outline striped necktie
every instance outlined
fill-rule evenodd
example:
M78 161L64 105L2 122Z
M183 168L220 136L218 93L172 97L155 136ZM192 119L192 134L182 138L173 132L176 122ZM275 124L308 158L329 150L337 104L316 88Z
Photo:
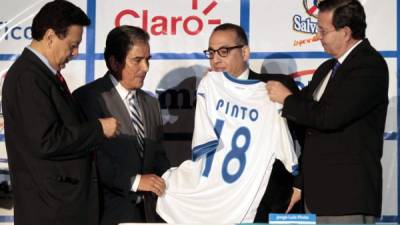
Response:
M143 158L144 154L144 139L145 135L144 126L139 107L137 99L134 93L130 92L128 95L128 105L130 113L131 120L133 125L135 129L136 130L140 156Z

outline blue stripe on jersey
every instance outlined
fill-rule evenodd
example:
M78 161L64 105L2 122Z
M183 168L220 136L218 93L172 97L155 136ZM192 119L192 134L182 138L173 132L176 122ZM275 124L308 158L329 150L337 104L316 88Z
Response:
M243 84L246 85L255 84L260 82L262 81L254 80L242 80L238 79L235 77L226 72L223 72L224 76L231 81L235 83Z
M214 141L207 142L207 143L196 146L192 149L192 160L194 161L199 158L199 157L208 153L215 150L218 145L218 140L212 140Z

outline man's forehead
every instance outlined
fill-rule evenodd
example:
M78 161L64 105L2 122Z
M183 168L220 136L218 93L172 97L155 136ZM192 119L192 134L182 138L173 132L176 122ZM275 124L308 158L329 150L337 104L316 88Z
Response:
M72 25L67 28L66 36L64 36L70 40L70 41L77 42L81 42L82 38L83 31L83 27L81 26L76 25Z
M236 40L236 34L235 32L230 30L225 30L227 31L217 31L212 34L209 41L209 45L212 46L222 46L235 44Z
M318 15L318 21L316 22L320 23L322 22L327 23L331 22L333 18L333 11L322 11L324 12L319 12Z
M150 54L150 47L148 43L142 42L138 42L140 43L135 43L132 48L128 51L128 55L132 57L145 57L145 56Z

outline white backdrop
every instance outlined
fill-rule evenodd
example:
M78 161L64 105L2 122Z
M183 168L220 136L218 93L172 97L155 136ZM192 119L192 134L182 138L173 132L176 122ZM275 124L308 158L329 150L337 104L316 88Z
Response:
M252 53L250 63L252 69L259 72L284 73L294 76L300 87L307 84L318 65L328 57L315 37L316 15L317 11L315 7L317 0L150 0L71 0L87 12L92 20L92 25L86 30L80 48L80 55L66 67L63 73L72 90L105 74L106 68L102 54L107 33L116 25L125 24L139 26L147 30L151 36L151 49L153 57L145 82L144 89L158 96L161 104L166 134L165 137L168 154L175 166L190 156L190 143L193 126L193 110L195 91L200 79L209 62L203 57L202 50L207 48L209 35L216 24L227 22L240 24L248 33ZM398 73L400 52L398 48L398 0L375 1L371 0L361 0L367 12L367 36L371 42L383 55L387 61L390 70L389 105L385 134L384 153L382 160L384 174L382 222L399 222L398 173L399 169L398 136ZM0 87L6 71L25 46L29 44L31 39L30 28L32 18L47 0L6 0L1 2L0 13ZM0 120L0 181L7 178L7 166L1 117ZM0 211L0 222L12 222L12 211Z

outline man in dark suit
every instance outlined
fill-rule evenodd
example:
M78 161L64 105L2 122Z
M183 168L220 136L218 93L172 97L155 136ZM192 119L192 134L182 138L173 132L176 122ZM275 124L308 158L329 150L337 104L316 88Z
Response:
M60 80L59 72L71 58L78 54L78 47L82 37L83 27L89 25L90 20L81 9L67 1L57 0L43 6L33 20L32 27L32 42L10 68L5 78L2 95L5 124L6 147L8 156L12 189L14 196L14 224L19 225L31 224L52 225L56 224L75 225L84 225L91 224L96 217L97 212L91 211L97 199L90 198L96 195L96 188L93 184L92 180L95 176L92 166L91 152L97 144L101 142L104 136L113 137L117 127L117 122L114 118L102 119L87 121L68 92L68 88L64 80Z
M374 223L374 216L379 216L381 212L382 178L382 170L380 162L383 148L383 135L388 102L388 70L386 62L380 54L373 48L365 37L366 22L364 9L358 0L326 0L319 3L318 26L319 30L317 34L326 52L333 56L318 68L308 86L302 90L300 94L293 94L278 82L269 82L267 86L271 99L284 104L283 115L290 120L307 127L301 163L301 179L299 183L303 191L306 210L317 214L317 223Z
M276 80L281 82L293 92L299 92L297 86L291 77L280 74L257 74L248 68L248 60L250 56L250 51L247 37L243 29L237 25L229 23L225 23L218 26L214 29L210 37L208 49L204 51L206 55L210 60L211 70L220 72L225 71L239 79L254 79L266 82L272 80ZM283 213L290 210L293 206L289 204L292 194L293 177L284 167L280 161L276 158L267 188L258 209L254 222L268 222L268 214L272 212L277 213ZM291 126L292 135L296 134L301 141L301 130Z
M146 74L149 68L150 50L148 33L137 27L131 26L121 26L111 30L107 37L104 56L109 71L101 78L78 89L74 95L84 109L87 116L93 119L111 116L117 118L120 123L119 134L113 139L104 142L97 153L98 172L102 191L102 208L101 225L115 225L126 222L156 222L160 220L155 211L155 195L161 196L165 189L165 182L160 176L170 167L162 142L163 135L160 108L157 99L140 89L143 85Z

